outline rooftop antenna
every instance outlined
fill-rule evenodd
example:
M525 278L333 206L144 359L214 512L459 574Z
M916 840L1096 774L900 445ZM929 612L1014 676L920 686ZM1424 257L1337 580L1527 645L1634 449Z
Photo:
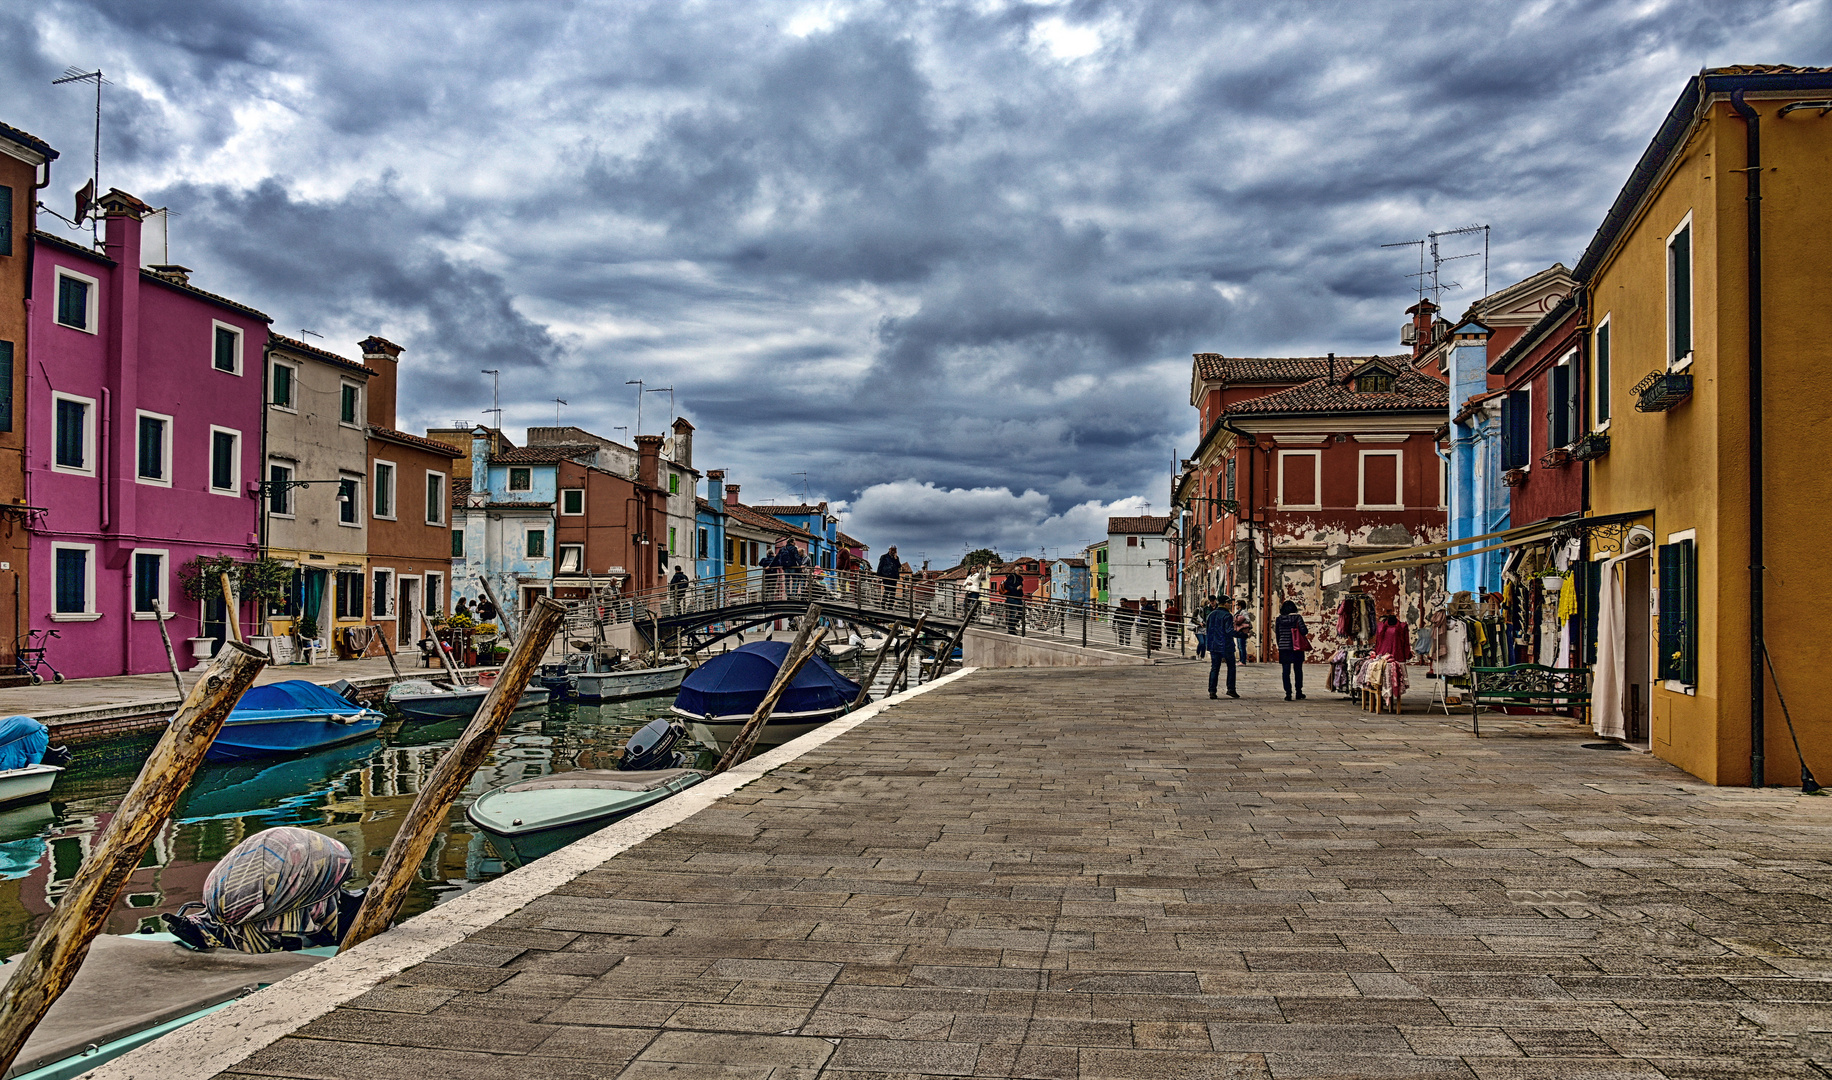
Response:
M566 400L557 397L552 400L556 403L555 422L556 429L561 425L561 418L560 407L570 403Z
M322 339L323 335L309 329L301 328L300 332L302 336L307 336L316 337Z
M643 392L655 392L653 393L667 392L670 397L670 430L674 419L674 388L671 386L649 389Z
M66 67L62 76L51 82L56 85L94 80L96 93L92 179L90 183L90 206L99 196L99 154L101 115L101 88L106 81L100 69L86 73L76 66ZM91 216L92 237L99 242L99 224ZM86 208L79 205L78 225Z
M641 437L641 413L644 389L644 381L640 379L626 380L625 385L638 385L638 390L636 422L636 436Z
M625 438L628 438L629 427L626 425L621 426L615 426L612 430L625 432Z
M807 480L808 474L806 471L798 471L791 474L802 477L803 480L801 492L802 503L806 504L808 497L808 484Z
M499 406L499 379L500 373L499 369L481 369L481 373L492 375L492 407L490 411L494 416L495 421L494 428L500 433L502 425L501 419L502 411Z
M1441 294L1444 289L1462 287L1456 282L1444 282L1440 276L1443 263L1476 257L1476 252L1446 257L1441 254L1439 238L1481 232L1483 236L1483 296L1488 295L1489 277L1490 225L1472 225L1455 229L1430 232L1425 239L1384 244L1383 248L1418 246L1420 253L1420 269L1415 275L1406 275L1416 279L1418 299L1422 302L1429 287L1433 304L1441 308ZM1430 269L1426 268L1427 251L1430 259Z

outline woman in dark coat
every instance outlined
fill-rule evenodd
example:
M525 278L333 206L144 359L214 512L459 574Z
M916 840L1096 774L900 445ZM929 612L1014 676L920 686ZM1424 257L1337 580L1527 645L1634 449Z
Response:
M1308 630L1295 602L1288 600L1281 605L1281 612L1275 623L1275 634L1281 665L1281 674L1287 702L1294 699L1305 701L1306 697L1303 691L1303 671L1305 652L1295 647L1294 639L1300 630L1307 639Z

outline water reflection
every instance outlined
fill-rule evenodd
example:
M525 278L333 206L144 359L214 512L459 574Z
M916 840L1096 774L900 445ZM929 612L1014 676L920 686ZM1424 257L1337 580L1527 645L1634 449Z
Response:
M129 934L144 926L162 930L158 916L200 897L204 880L214 863L247 835L287 824L330 834L348 846L356 856L359 881L376 872L424 777L463 732L465 721L389 723L374 738L300 757L204 766L126 886L103 932ZM485 790L521 780L580 768L613 768L629 735L655 717L668 715L673 694L601 705L561 704L517 713L449 814L400 913L405 919L506 871L485 840L464 818L465 807ZM20 953L69 884L137 773L153 740L145 737L82 745L48 801L0 812L0 956ZM705 744L682 744L697 756L691 765L711 769L718 752ZM856 680L865 674L866 660L836 666ZM890 676L888 661L874 683L874 697L881 695Z
M375 738L305 756L204 766L130 879L104 931L129 934L201 895L203 881L216 861L244 837L267 828L289 824L332 835L356 853L361 880L374 873L427 774L463 731L464 722L387 724ZM484 838L473 833L462 812L474 798L488 788L554 772L613 767L630 733L666 711L672 695L599 706L559 705L517 713L451 811L402 910L404 919L505 871ZM149 742L138 740L84 747L48 801L0 813L0 956L20 952L65 890L136 775Z

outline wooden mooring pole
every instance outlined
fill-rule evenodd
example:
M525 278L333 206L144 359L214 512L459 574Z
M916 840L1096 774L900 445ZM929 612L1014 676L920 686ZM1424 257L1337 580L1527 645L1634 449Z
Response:
M900 630L899 626L893 625L887 635L885 644L879 651L868 674L862 682L860 693L851 705L855 709L865 704L869 697L872 685L887 655L897 648L897 640Z
M389 928L440 828L444 825L454 801L486 757L537 669L542 655L564 618L565 606L549 597L538 597L512 652L488 695L456 744L443 755L427 777L374 878L340 951L346 951Z
M801 627L792 643L776 676L761 702L712 771L715 776L746 760L776 704L800 669L814 653L826 631L817 627L822 615L820 604L812 604L803 618Z
M926 613L918 618L912 630L910 639L900 656L897 668L893 670L891 680L887 687L887 697L908 685L908 664L912 654L917 656L919 665L919 655L920 635L926 622Z
M931 681L942 676L952 659L952 653L961 641L968 623L972 618L977 607L977 600L973 600L968 603L961 625L947 644L938 658L935 671L931 677Z
M185 697L93 849L18 963L9 967L11 977L0 996L0 1073L9 1066L43 1017L75 977L95 936L103 929L119 895L190 782L231 710L268 662L266 655L230 640ZM136 988L123 986L122 995L131 996Z
M164 648L181 701L186 692L166 625L166 614L162 603L155 599L154 604L155 621L158 627Z

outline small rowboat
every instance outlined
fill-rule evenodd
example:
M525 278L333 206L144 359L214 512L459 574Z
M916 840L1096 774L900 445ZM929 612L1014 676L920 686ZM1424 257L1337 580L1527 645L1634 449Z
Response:
M484 792L466 811L466 818L489 838L492 847L506 864L516 868L561 848L700 782L708 774L696 769L678 768L640 772L613 770L579 770L549 775Z
M491 687L474 686L455 689L438 686L423 680L410 680L391 686L386 699L409 719L428 721L471 718L475 715ZM551 691L545 687L531 686L526 688L515 706L519 709L546 707Z
M304 680L289 680L252 688L243 695L207 752L208 761L240 760L289 753L308 752L372 736L380 729L384 715L349 701L324 686Z
M667 693L678 689L689 669L687 664L675 664L668 666L621 671L579 672L574 677L577 681L577 694L580 699L590 701L613 701Z

